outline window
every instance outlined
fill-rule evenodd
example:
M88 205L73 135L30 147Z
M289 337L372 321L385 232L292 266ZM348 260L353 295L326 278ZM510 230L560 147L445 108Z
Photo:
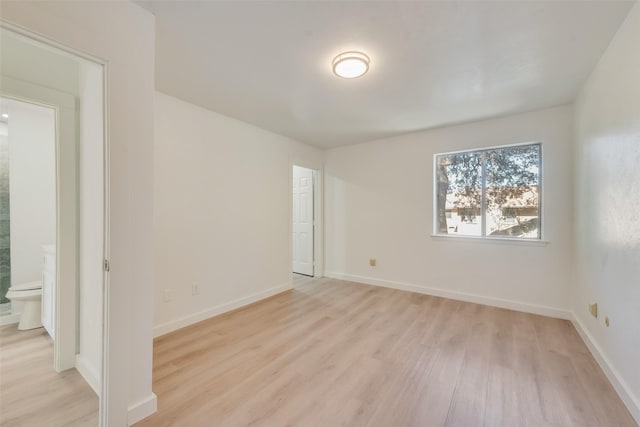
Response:
M435 156L435 190L436 196L435 229L436 235L450 235L473 236L494 238L541 239L541 143L533 143L462 152L439 154Z

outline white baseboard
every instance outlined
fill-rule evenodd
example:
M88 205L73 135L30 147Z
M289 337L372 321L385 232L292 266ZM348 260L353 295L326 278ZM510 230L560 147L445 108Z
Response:
M325 272L325 276L331 278L356 282L372 285L424 294L457 300L502 308L529 313L568 320L572 318L570 311L558 308L519 302L500 298L483 296L479 295L430 287L420 286L415 284L405 283L335 272Z
M81 353L76 355L75 365L76 369L81 375L93 390L99 397L101 393L101 385L100 376L98 372L87 360Z
M161 336L190 325L210 318L245 306L280 293L292 289L292 281L242 298L215 306L211 308L182 317L175 320L158 325L154 327L154 338Z
M584 342L587 346L597 362L632 415L640 426L640 399L635 396L623 378L607 357L588 330L573 312L571 321Z
M128 425L130 426L147 417L151 415L157 411L157 397L155 393L151 393L151 395L144 399L133 404L128 407Z
M14 324L20 323L19 322L21 316L21 313L13 313L6 315L0 316L0 326Z

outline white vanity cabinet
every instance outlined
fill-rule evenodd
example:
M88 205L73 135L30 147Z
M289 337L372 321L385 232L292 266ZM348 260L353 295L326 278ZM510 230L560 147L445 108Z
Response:
M42 324L51 337L55 340L55 311L56 275L56 249L55 245L43 245L42 247L44 254L43 276L42 287Z

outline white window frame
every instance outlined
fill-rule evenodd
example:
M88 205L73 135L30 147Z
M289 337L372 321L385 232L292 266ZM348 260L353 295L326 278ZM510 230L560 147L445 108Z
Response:
M433 206L432 237L447 239L469 239L489 241L503 241L529 243L549 243L545 239L544 227L546 222L544 211L544 172L543 168L544 164L544 144L540 141L530 141L528 142L491 146L436 153L433 156L432 170L433 188ZM480 236L468 235L444 234L439 232L438 223L438 192L437 169L437 156L461 154L471 154L498 149L532 145L539 145L540 149L540 155L538 163L539 179L538 202L538 221L539 233L537 238L529 238L502 236L492 236L486 234L486 217L485 213L486 207L485 193L486 189L486 177L483 164L481 214L482 216L482 230Z

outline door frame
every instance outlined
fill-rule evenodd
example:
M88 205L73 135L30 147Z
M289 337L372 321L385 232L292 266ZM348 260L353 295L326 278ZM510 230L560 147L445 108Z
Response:
M313 238L314 242L313 259L313 277L324 277L324 192L323 194L324 169L323 165L318 168L306 161L302 160L291 160L289 164L288 181L289 221L288 225L289 257L288 265L289 271L292 275L293 269L293 167L296 166L309 169L313 171L313 183L314 215Z
M99 412L99 425L107 427L110 409L108 397L109 393L109 386L108 382L109 374L109 311L110 307L109 276L108 260L110 253L110 241L109 237L110 225L110 163L109 122L109 90L108 81L109 69L107 61L72 48L28 29L0 18L0 28L8 30L25 38L42 44L51 48L57 52L66 54L72 57L92 62L101 66L103 71L102 82L103 97L102 102L102 134L103 170L103 244L102 307L103 311L102 338L102 363L100 375ZM77 226L78 190L76 185L74 194L75 202L74 224L76 224L76 230L74 236L75 257L74 300L75 307L71 311L77 320L78 315L77 304L78 300L77 283L77 249L78 245L77 234ZM60 249L59 242L59 236L56 235L56 274L58 279L60 260L58 253ZM73 333L74 344L73 351L73 366L75 366L75 358L78 342L78 331L74 328ZM56 292L56 317L60 312L60 292ZM74 139L76 149L74 153L74 162L78 160L77 144ZM58 157L58 135L56 135L56 158ZM56 159L56 179L58 179L58 160ZM58 325L56 323L56 336L59 336ZM58 194L56 194L56 201L58 206ZM59 216L56 221L58 227ZM78 174L79 170L73 171ZM75 109L75 99L73 104Z

